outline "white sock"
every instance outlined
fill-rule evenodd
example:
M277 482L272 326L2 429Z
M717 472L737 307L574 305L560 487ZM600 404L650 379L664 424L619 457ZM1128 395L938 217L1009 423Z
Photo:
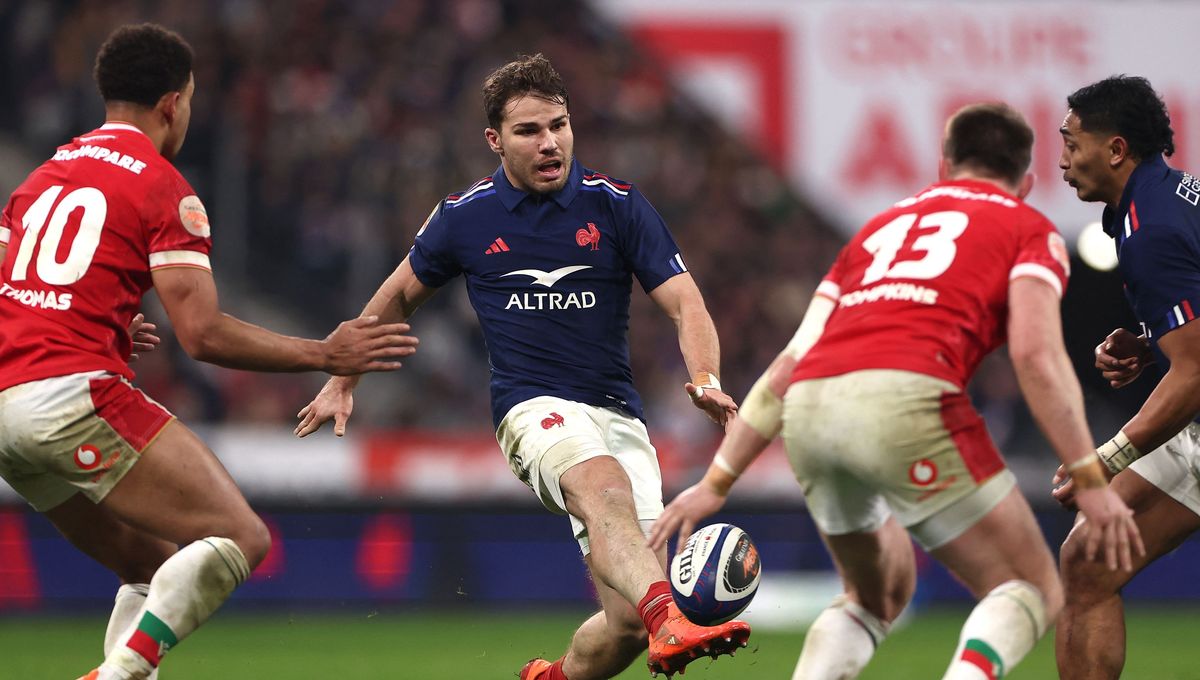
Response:
M1047 625L1044 599L1037 588L1025 581L1013 580L1001 584L986 595L975 607L963 626L958 646L943 680L998 680L1010 672L1033 648L1045 632Z
M114 607L109 621L104 640L103 652L106 659L115 647L121 635L134 621L144 605L149 591L150 584L136 583L122 585L117 592ZM158 675L156 669L148 676L148 680L157 680Z
M847 680L857 677L888 633L890 625L848 598L845 594L837 596L830 606L821 612L807 632L800 658L791 680Z
M162 656L205 621L249 575L250 569L242 552L231 539L211 536L188 545L165 562L153 577L145 603L135 619L118 638L118 644L106 657L100 678L107 678L107 670L115 680L143 680L150 677Z

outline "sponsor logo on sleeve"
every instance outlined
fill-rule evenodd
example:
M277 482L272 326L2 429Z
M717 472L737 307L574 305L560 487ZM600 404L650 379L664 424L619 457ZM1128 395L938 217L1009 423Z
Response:
M210 225L204 205L196 195L189 195L180 200L179 207L179 214L181 222L186 230L192 235L203 238L209 238L211 234Z
M1068 252L1065 241L1061 235L1057 232L1053 232L1048 235L1048 248L1049 252L1056 262L1062 267L1064 274L1070 276L1070 261Z

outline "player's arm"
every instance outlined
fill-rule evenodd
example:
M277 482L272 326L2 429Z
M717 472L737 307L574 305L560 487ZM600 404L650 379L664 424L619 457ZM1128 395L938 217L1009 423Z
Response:
M405 324L380 325L374 319L362 318L342 323L329 337L320 341L280 335L223 313L219 308L217 290L211 272L196 267L169 267L152 270L154 286L184 350L195 359L231 368L262 371L292 372L318 370L336 374L349 374L379 370L395 370L401 366L397 359L415 352L416 338L404 335L409 329Z
M7 251L8 242L11 236L11 230L0 223L0 265L2 265L4 261ZM3 267L0 266L0 282L3 282Z
M1059 292L1040 277L1022 276L1010 281L1009 294L1010 310L1008 328L1010 356L1023 394L1037 423L1072 479L1074 499L1090 525L1087 542L1087 555L1090 560L1103 548L1109 568L1131 570L1131 549L1144 554L1140 536L1130 510L1108 486L1102 465L1093 448L1084 416L1082 392L1066 352L1062 334Z
M703 478L672 501L656 523L647 542L656 549L675 532L681 541L692 532L699 521L722 507L732 485L778 434L782 425L782 400L796 365L820 337L836 303L826 295L816 294L813 298L799 327L791 340L757 381L748 393L738 414L729 425L725 436Z
M1113 458L1113 463L1122 462L1126 465L1142 453L1152 451L1168 441L1191 423L1200 411L1200 324L1189 322L1158 338L1158 346L1170 363L1169 369L1138 412L1121 430L1115 440L1123 437L1133 451L1124 451L1127 460ZM1101 449L1113 446L1112 441Z
M690 273L685 272L668 279L650 292L650 298L675 322L681 351L692 381L685 384L685 389L696 405L707 413L712 420L723 426L736 414L738 407L731 397L723 391L719 380L720 360L719 342L715 327L699 290Z
M406 322L419 307L435 293L437 289L425 285L417 277L407 256L378 289L364 308L362 316L379 317L381 323L393 323ZM353 392L360 378L358 374L331 377L315 398L296 415L300 420L294 431L297 436L303 437L316 431L327 421L334 420L334 434L339 437L344 435L347 421L353 409Z

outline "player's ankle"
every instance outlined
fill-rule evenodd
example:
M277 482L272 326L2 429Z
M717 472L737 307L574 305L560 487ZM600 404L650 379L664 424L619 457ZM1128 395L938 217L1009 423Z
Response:
M127 647L119 647L109 654L100 668L98 680L141 680L148 677L154 670L154 666L143 657Z
M652 583L644 596L637 606L638 612L642 619L648 632L652 635L656 635L660 632L668 617L668 610L672 598L669 584L664 580Z

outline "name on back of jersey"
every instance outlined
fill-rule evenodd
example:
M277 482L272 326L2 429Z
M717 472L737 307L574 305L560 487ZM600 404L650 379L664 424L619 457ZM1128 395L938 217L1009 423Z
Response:
M53 161L73 161L82 158L88 158L106 162L125 169L139 176L148 164L127 154L115 151L102 146L88 144L74 150L64 149L59 149L52 158Z
M3 283L0 287L0 296L4 296L29 307L52 310L64 311L70 309L72 300L72 293L57 293L53 291L38 291L14 288L9 283Z

